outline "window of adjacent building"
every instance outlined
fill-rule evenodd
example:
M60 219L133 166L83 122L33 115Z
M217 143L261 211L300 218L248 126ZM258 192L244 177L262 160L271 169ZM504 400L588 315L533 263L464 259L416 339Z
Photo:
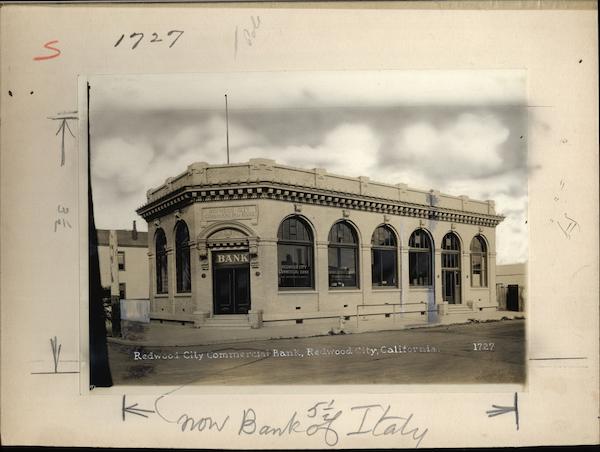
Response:
M166 248L167 244L166 239L166 235L162 229L156 230L155 243L156 275L156 294L164 294L168 293L168 265Z
M432 245L431 240L427 232L422 229L416 229L409 238L409 284L412 286L432 286Z
M118 270L123 271L125 270L125 252L123 251L118 251Z
M471 260L471 283L472 287L487 287L487 246L483 236L478 235L473 238L470 246Z
M178 293L186 293L191 292L191 273L190 258L189 231L185 221L179 221L176 226L175 237L176 261L176 284Z
M372 256L372 283L374 287L397 287L397 244L394 232L388 226L380 226L374 231L371 242L372 248L371 254Z
M126 299L126 283L119 283L119 295L120 299Z
M307 289L314 288L314 276L313 239L311 231L307 223L299 217L289 217L282 222L278 231L278 242L277 246L278 260L278 276L279 280L278 284L279 288L288 289L294 288L303 289Z
M334 288L342 288L340 287L354 288L358 287L358 242L357 235L353 227L345 222L340 222L333 225L329 233L328 239L329 243L328 250L329 276L329 287Z

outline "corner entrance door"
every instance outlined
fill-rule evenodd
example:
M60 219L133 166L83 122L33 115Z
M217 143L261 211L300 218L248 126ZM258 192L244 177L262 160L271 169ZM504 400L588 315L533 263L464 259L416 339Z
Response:
M442 270L442 294L443 300L451 304L461 304L460 295L460 271L456 270Z
M218 315L221 314L247 314L250 308L250 280L249 261L247 253L220 253L215 256L214 262L213 281L213 291L214 313Z

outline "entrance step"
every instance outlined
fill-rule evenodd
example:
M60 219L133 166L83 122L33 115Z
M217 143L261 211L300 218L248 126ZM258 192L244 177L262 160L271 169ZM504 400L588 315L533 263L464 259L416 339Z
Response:
M473 313L473 311L470 306L464 305L448 305L447 309L449 314L466 314Z
M202 326L202 328L234 329L249 329L251 328L248 317L247 315L216 315L211 318L208 318Z
M230 315L214 315L209 319L212 320L217 321L238 322L244 322L248 321L248 315L242 314L234 314Z

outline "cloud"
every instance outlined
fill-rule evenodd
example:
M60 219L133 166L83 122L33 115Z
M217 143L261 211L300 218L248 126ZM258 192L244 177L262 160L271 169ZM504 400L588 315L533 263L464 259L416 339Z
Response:
M306 168L325 168L328 172L351 176L367 175L375 161L373 157L377 152L380 145L380 140L369 126L359 123L341 124L325 134L320 144L311 146L257 147L253 146L242 149L236 152L236 161L246 161L251 158L262 157L275 159L279 163Z
M434 189L453 195L463 194L476 199L496 201L496 211L507 216L497 229L497 263L506 263L527 260L527 182L525 150L520 137L525 119L515 109L422 107L418 108L363 108L323 109L318 106L322 99L328 99L328 92L307 86L287 93L295 99L302 97L307 108L295 109L290 98L284 109L270 108L229 111L229 133L232 164L260 157L273 159L282 164L305 168L324 167L328 172L350 176L368 175L372 180L390 183L406 183L412 187L425 190ZM132 219L139 219L134 210L144 203L146 191L183 172L192 162L205 161L211 164L226 163L225 117L219 109L143 111L137 115L118 109L93 111L92 179L97 228L130 228Z
M405 164L398 163L385 165L380 162L378 172L372 176L384 182L393 183L403 182L412 187L426 190L433 189L452 195L466 195L473 199L484 200L494 200L497 213L506 217L496 229L497 245L497 263L501 264L527 261L528 255L527 226L525 222L527 218L527 180L525 171L521 168L504 169L504 161L499 157L501 144L505 134L500 127L491 127L495 122L482 123L473 134L473 143L466 142L461 144L466 149L481 149L479 157L473 156L474 151L463 152L453 143L464 142L469 136L462 130L472 118L459 120L440 130L427 122L416 122L400 132L406 143L411 143L410 149L411 155L420 157L411 163ZM456 150L449 159L442 149L448 148ZM482 161L483 157L492 159L492 162ZM486 138L485 130L490 130L489 138ZM482 147L473 148L477 144Z
M93 149L91 163L92 172L94 177L100 180L109 181L109 185L113 185L113 188L122 193L134 193L144 190L144 180L145 172L153 158L153 152L151 146L144 142L133 143L118 137L101 140Z
M227 127L224 118L219 115L213 115L201 122L184 126L172 136L161 137L162 152L170 156L178 156L192 152L197 155L196 160L203 160L209 162L223 161L226 155L227 138L226 133ZM229 123L229 143L230 149L247 145L251 143L256 144L265 141L259 134L248 129L233 121Z
M417 105L500 105L526 103L526 79L524 70L418 70L386 71L317 71L237 72L192 74L116 75L93 76L90 81L95 94L94 108L99 109L119 107L128 110L199 109L199 99L203 108L219 110L224 109L224 94L228 93L229 109L277 109L315 105L323 107L345 107L353 105L380 107L400 104Z
M505 143L510 133L509 129L505 126L492 114L484 114L462 113L452 121L439 126L423 121L403 126L396 136L394 147L395 160L408 161L421 168L437 180L463 176L480 177L484 174L496 171L503 165L503 159L500 154L502 144Z
M114 137L97 140L93 147L91 166L97 228L127 228L131 226L132 219L136 219L135 210L145 202L145 194L148 189L161 185L167 177L172 177L184 172L189 164L199 161L214 163L226 161L225 121L218 116L212 116L204 121L183 127L171 136L163 136L152 141L149 137L124 138ZM232 135L231 146L243 146L249 143L259 143L262 139L259 135L238 125L231 124Z

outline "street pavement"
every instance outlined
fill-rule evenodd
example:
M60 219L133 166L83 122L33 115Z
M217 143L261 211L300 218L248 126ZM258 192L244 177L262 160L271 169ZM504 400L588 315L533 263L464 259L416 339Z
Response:
M524 383L525 379L525 320L504 320L497 321L414 329L288 339L276 339L212 345L182 347L138 346L109 343L109 360L114 383L118 385L177 385L182 384L215 385L376 384Z

